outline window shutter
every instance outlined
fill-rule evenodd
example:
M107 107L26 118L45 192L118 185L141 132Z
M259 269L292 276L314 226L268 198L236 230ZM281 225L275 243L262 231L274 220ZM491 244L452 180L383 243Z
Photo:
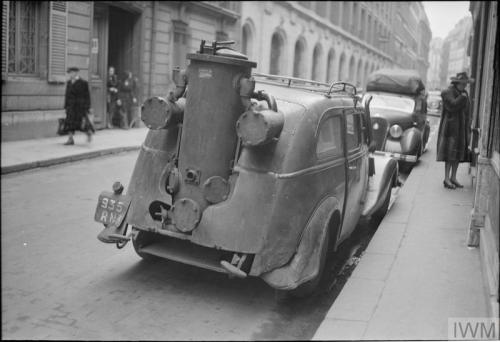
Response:
M63 1L51 1L50 6L49 23L50 21L49 35L48 82L64 83L66 80L66 63L67 55L66 57L67 34L67 2Z
M9 1L2 1L2 58L2 80L7 80L7 74L8 66L7 68L8 60L8 36L9 14Z

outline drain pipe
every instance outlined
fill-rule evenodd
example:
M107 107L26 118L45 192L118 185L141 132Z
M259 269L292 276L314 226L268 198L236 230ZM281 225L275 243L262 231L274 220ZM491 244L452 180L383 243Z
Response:
M153 70L154 72L154 60L156 51L155 50L156 44L157 22L157 1L153 1L152 12L152 28L150 44L150 59L149 64L150 62L149 74L148 97L151 98L152 96Z

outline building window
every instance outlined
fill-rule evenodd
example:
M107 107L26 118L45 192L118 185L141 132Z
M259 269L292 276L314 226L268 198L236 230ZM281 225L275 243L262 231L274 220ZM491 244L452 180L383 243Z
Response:
M351 58L349 64L349 72L348 77L349 77L348 81L354 83L355 81L355 61L354 56L351 56Z
M308 8L309 9L311 5L311 2L309 1L299 1L299 4L305 8Z
M333 49L330 49L329 54L328 52L327 71L327 81L330 83L335 81L334 68L335 57L335 53Z
M349 2L343 2L342 21L342 28L347 31L350 25L351 11L351 3Z
M37 51L38 41L37 32L39 8L39 2L31 1L10 1L9 6L8 59L8 70L9 74L29 75L35 75L37 72Z
M353 8L352 17L352 21L351 32L356 35L359 35L359 5L355 2L354 1Z
M363 80L362 66L362 62L360 59L358 62L357 74L356 81L356 87L361 87Z
M366 87L367 80L369 75L369 65L367 61L365 65L364 76L364 80L363 87Z
M341 2L333 1L330 6L330 21L335 25L339 25L339 19L341 12L341 8L342 4Z
M365 9L361 9L360 29L360 38L364 40L366 39L365 33L366 35L366 13Z
M325 1L316 1L315 11L318 15L322 17L326 17L327 16L326 9L327 2Z
M173 60L173 66L183 68L187 65L186 55L189 51L190 41L190 36L188 26L188 24L182 21L174 20L172 21L173 31L173 54L172 52Z
M271 43L270 70L269 74L280 75L284 70L283 66L284 52L284 40L282 36L277 32L275 32L272 37Z
M313 54L312 76L312 79L317 81L321 81L322 74L322 70L321 65L322 65L321 61L322 57L322 48L320 44L317 44L314 49Z
M338 73L340 81L347 81L346 71L345 62L345 55L346 54L342 53L339 60L339 68Z
M253 37L252 30L250 24L246 23L243 27L242 32L242 53L244 54L250 59L252 58L253 46Z
M305 78L305 66L304 68L305 62L305 44L303 40L304 39L298 39L295 45L294 56L294 66L293 75L294 77L298 77Z

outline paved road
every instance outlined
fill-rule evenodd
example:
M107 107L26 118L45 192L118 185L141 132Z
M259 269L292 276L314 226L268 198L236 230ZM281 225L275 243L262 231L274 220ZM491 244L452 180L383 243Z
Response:
M101 227L92 220L98 194L118 179L127 184L138 152L130 152L124 154L2 176L1 254L2 260L2 337L6 339L63 339L222 340L277 339L310 339L338 294L372 235L362 230L337 253L339 263L328 262L327 266L331 271L322 283L322 291L316 296L303 300L294 300L283 298L259 279L229 279L225 275L163 260L150 263L141 260L130 245L121 250L98 241L96 237Z

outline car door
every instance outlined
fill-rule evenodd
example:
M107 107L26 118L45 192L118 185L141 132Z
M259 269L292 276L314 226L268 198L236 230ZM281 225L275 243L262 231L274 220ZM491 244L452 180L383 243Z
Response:
M317 136L316 155L317 159L316 166L321 169L318 179L320 183L319 186L320 192L317 197L321 201L328 197L335 197L338 201L338 208L343 212L346 188L345 181L346 183L344 136L343 132L344 130L343 113L342 108L333 108L328 110L323 114L317 129ZM337 237L341 234L341 229L339 229Z
M365 197L368 178L368 170L367 147L363 142L362 129L362 122L361 113L357 113L354 109L350 108L344 110L345 114L345 152L347 161L346 164L346 197L344 211L343 227L341 236L341 240L345 239L355 228L360 216L362 209L363 201Z

